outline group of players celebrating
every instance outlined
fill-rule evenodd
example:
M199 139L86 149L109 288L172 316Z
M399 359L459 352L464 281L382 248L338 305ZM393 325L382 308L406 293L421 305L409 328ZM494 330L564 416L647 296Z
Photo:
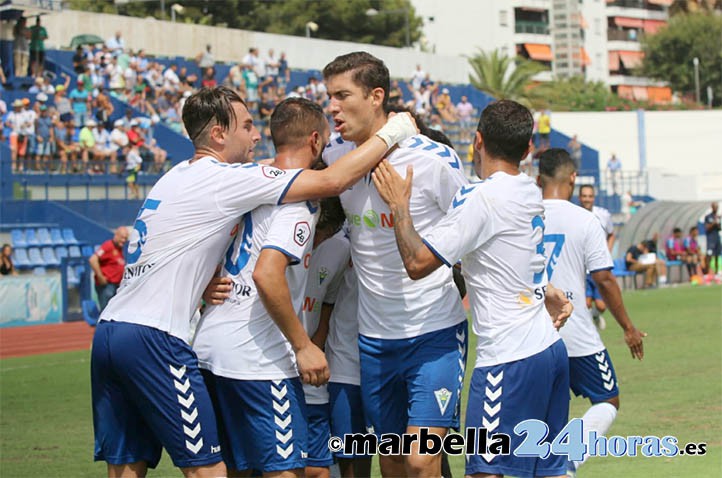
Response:
M460 266L468 293L477 348L466 413L466 426L510 435L512 450L523 440L512 429L527 418L545 422L553 438L569 420L569 388L593 402L584 419L584 430L605 434L620 404L614 370L584 301L585 277L588 270L623 332L633 357L643 358L642 334L628 319L615 278L604 232L594 214L569 203L576 174L573 161L564 150L550 149L541 158L539 184L519 171L519 162L527 155L533 127L532 114L520 104L503 100L491 104L482 112L474 143L474 168L481 181L468 183L455 150L420 133L410 113L388 113L389 72L383 62L364 51L339 56L324 68L335 138L320 107L303 99L286 99L271 115L271 133L278 155L271 161L253 162L253 148L261 138L243 100L227 88L202 89L187 100L182 119L196 150L194 157L177 165L154 185L135 220L123 284L102 314L94 337L91 366L96 459L108 462L108 476L143 476L158 463L163 447L185 476L327 477L335 458L344 477L370 476L370 456L330 454L328 437L356 433L419 433L421 427L442 437L458 426L466 361L468 324L453 271ZM565 476L581 464L558 454L543 458L480 454L466 456L467 476ZM422 455L416 442L407 455L378 456L382 476L442 477L442 455ZM190 324L203 298L207 304L193 333Z

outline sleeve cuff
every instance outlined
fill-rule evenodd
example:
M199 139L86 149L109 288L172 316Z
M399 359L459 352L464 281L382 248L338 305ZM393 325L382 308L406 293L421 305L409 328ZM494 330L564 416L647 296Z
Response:
M282 248L277 246L263 246L260 250L267 249L271 249L276 250L282 253L287 256L290 260L289 264L291 265L295 265L301 262L300 258L294 255Z
M303 171L303 169L299 169L296 174L291 178L282 192L278 200L277 205L281 205L283 202L288 191L293 183Z
M437 258L448 267L452 267L453 265L442 256L426 239L422 239L422 241Z

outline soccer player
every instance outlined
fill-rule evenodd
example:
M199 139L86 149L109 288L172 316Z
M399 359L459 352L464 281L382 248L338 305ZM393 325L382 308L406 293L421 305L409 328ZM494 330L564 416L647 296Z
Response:
M429 427L430 432L444 437L449 427L458 426L458 410L466 356L466 317L450 270L439 270L426 279L414 282L408 278L395 245L393 228L395 217L378 194L368 176L342 193L341 200L349 221L352 260L359 282L358 319L362 401L366 417L375 433L419 433L420 427ZM332 166L338 157L362 143L386 120L385 108L389 90L389 72L382 61L365 52L354 52L336 58L322 70L330 98L329 110L333 117L336 132L341 135L326 148L323 159ZM458 157L453 149L435 142L421 134L401 143L388 156L389 164L401 170L413 163L419 178L418 187L414 189L411 212L422 230L427 230L443 216L458 189L467 183ZM379 456L381 471L384 476L441 476L441 455L418 455L418 442L407 456Z
M230 297L220 305L209 307L202 316L193 344L218 417L224 461L233 475L245 470L260 470L264 475L301 476L307 461L305 455L308 451L307 417L300 372L305 383L319 386L328 380L327 362L322 351L312 342L298 317L303 303L318 206L309 202L279 206L264 205L243 216L236 239L227 252L221 275L231 279ZM306 99L293 98L282 101L271 115L270 125L277 156L273 165L282 169L309 168L319 159L329 136L329 126L322 109ZM327 435L323 441L330 460Z
M595 189L593 185L587 184L579 186L579 199L581 206L594 214L601 225L606 236L607 249L611 252L615 241L614 227L611 218L611 214L606 208L600 207L595 205ZM606 329L606 321L602 315L606 310L606 306L590 275L586 276L586 307L591 309L594 324L601 330Z
M559 331L569 354L570 386L575 395L589 398L592 405L583 416L583 439L586 444L589 431L595 431L599 437L605 435L615 419L620 404L618 383L612 362L591 319L590 311L584 306L583 295L587 271L589 271L601 294L624 333L624 339L630 350L633 358L643 359L643 339L646 335L635 327L627 314L619 287L612 273L613 261L607 247L603 231L598 226L597 218L590 212L573 204L569 200L573 194L576 171L575 162L564 149L554 148L541 153L539 168L539 183L542 188L545 212L544 248L547 259L547 274L550 281L563 290L574 305L574 310L566 325ZM570 462L568 472L571 476L588 457L587 452L581 461Z
M718 213L718 203L714 201L711 205L711 212L704 217L704 224L707 244L706 249L706 272L710 281L714 275L721 272L720 269L719 258L722 253L722 243L720 239L720 217Z
M244 103L231 89L220 87L203 89L187 99L182 118L196 151L194 157L177 165L156 183L138 214L130 240L124 277L117 294L102 313L94 338L91 359L91 375L95 440L95 459L107 461L109 476L145 476L148 467L156 467L163 446L186 476L222 476L226 470L222 463L214 413L193 352L188 344L189 322L216 267L232 239L240 217L260 205L300 201L339 194L369 171L392 145L414 134L416 130L408 116L396 115L362 146L325 171L285 171L272 167L247 164L253 157L253 149L260 136Z
M528 109L512 101L503 100L491 104L483 111L475 137L474 167L482 181L461 187L455 196L445 216L420 235L409 207L413 189L423 187L409 166L404 179L384 160L372 175L378 191L394 215L395 236L404 266L410 278L420 280L441 270L449 271L461 259L473 317L473 330L478 337L475 369L472 378L466 417L466 427L486 428L489 434L505 433L511 436L511 450L516 449L521 440L512 430L525 419L538 419L548 424L549 436L556 436L567 422L569 399L568 356L554 325L561 326L567 313L556 309L553 322L545 307L547 284L543 251L544 210L540 191L530 178L519 172L519 163L527 154L533 128L533 119ZM487 454L484 449L467 456L466 475L477 477L509 474L516 476L563 476L566 472L566 459L553 455L546 459Z

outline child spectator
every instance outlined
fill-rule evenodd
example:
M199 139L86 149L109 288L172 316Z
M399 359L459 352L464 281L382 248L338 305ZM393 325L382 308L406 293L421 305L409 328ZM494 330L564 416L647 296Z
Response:
M134 199L140 199L139 189L136 183L138 173L141 169L142 159L137 145L132 145L126 155L126 174L127 172L126 182L131 191L131 197Z

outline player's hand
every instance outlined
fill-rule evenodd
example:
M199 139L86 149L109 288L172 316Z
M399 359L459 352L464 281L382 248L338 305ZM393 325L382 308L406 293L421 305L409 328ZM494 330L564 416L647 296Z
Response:
M325 355L314 343L309 340L306 346L295 351L296 357L297 365L302 382L308 384L316 386L320 386L328 382L330 377L330 373Z
M372 174L372 178L378 192L381 197L388 205L390 209L408 206L412 190L413 170L412 166L407 166L406 178L402 178L386 160L381 161Z
M547 287L545 298L545 306L552 319L554 327L558 330L565 325L566 322L573 312L573 306L561 289L556 288L550 283Z
M227 299L230 297L230 293L232 289L232 280L228 277L213 277L205 289L202 297L207 305L220 305Z
M107 279L103 274L100 274L96 276L98 284L98 285L103 286L104 286L108 284L108 280Z
M643 358L644 353L643 346L643 338L647 336L647 334L639 330L635 327L633 327L626 331L625 330L624 339L630 350L632 358L637 358L641 361Z

